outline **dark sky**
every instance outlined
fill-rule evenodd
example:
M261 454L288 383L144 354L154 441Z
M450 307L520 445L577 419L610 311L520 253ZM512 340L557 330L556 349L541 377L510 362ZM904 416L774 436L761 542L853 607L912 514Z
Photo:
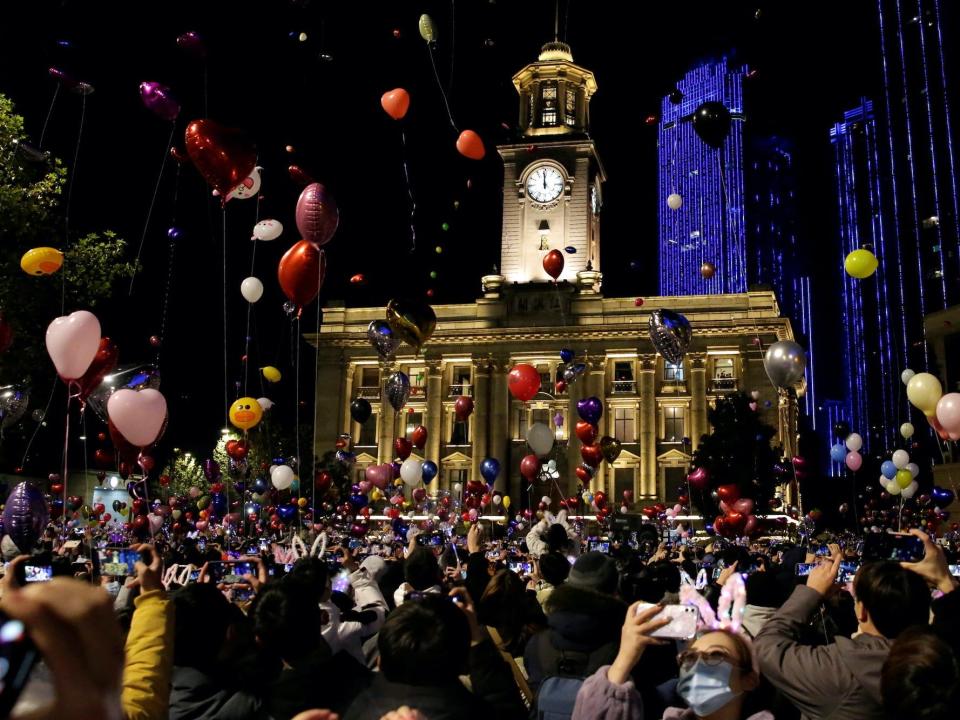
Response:
M137 85L151 79L171 86L184 104L174 137L182 148L184 124L204 115L246 130L256 142L264 175L260 216L278 218L287 228L281 239L258 249L255 271L268 288L255 313L251 364L291 367L290 327L275 278L278 258L296 239L293 212L299 189L285 171L294 162L332 189L341 209L341 227L327 250L329 263L322 301L341 299L352 305L377 305L396 295L417 297L434 287L436 303L471 301L499 254L501 165L492 145L512 137L518 104L510 79L552 37L554 4L545 0L432 2L187 2L141 3L32 0L4 18L0 51L0 91L13 99L35 141L39 136L56 85L46 72L54 64L97 87L88 99L71 208L73 232L110 228L122 234L136 250L171 126L141 107ZM736 58L760 71L752 82L749 121L757 131L791 136L797 145L802 241L811 253L831 252L834 206L827 128L861 95L876 91L880 63L873 2L628 2L561 2L561 27L578 63L594 70L600 88L592 103L592 131L609 174L602 225L605 295L641 296L656 293L656 129L642 122L694 61L736 49ZM222 424L223 383L221 213L196 171L184 165L177 186L174 163L167 161L145 245L143 272L130 299L124 285L99 312L106 332L119 341L122 363L152 358L148 337L159 332L168 268L166 229L175 219L185 234L177 243L161 368L172 415L166 442L205 452ZM232 384L240 377L246 314L238 284L249 272L255 201L234 201L227 208L228 375ZM481 133L490 152L481 163L459 157L417 23L420 12L430 12L438 25L437 68L458 125ZM394 86L409 89L413 103L406 121L406 154L417 204L417 251L411 254L399 125L381 111L378 98ZM59 96L47 132L46 146L68 162L75 150L81 106L78 96ZM189 29L202 35L209 52L205 63L178 50L174 39ZM277 412L291 418L293 374L267 394L283 401ZM310 397L313 375L305 371L303 395ZM348 283L357 272L367 277L365 288ZM304 313L306 326L313 326L315 309Z

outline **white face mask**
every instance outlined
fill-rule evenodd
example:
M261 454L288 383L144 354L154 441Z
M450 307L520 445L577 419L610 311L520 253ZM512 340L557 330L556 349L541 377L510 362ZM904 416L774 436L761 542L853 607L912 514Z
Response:
M730 686L730 679L733 669L731 662L723 661L716 665L707 665L702 658L698 658L692 667L680 671L677 692L694 712L698 716L702 717L712 714L728 704L741 694L733 691Z

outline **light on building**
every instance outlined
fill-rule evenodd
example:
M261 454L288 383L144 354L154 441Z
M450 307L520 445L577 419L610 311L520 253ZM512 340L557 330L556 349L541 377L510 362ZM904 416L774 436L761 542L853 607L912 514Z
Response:
M114 475L109 478L109 485L111 489L118 489L120 482L119 476Z

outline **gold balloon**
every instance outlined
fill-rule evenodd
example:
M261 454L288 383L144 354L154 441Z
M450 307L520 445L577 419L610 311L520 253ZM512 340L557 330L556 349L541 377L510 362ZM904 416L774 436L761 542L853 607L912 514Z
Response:
M282 376L280 371L276 367L272 366L266 366L260 369L264 377L270 382L279 382Z
M48 275L55 273L60 269L63 263L63 253L55 248L49 247L38 247L28 251L21 257L21 268L28 274L37 276Z
M426 343L435 330L437 319L432 307L423 302L406 300L390 300L386 309L386 319L389 326L395 335L418 351L422 345Z
M229 417L232 424L238 428L243 430L247 430L254 427L260 422L263 412L262 408L256 399L251 397L241 397L231 405L229 411Z

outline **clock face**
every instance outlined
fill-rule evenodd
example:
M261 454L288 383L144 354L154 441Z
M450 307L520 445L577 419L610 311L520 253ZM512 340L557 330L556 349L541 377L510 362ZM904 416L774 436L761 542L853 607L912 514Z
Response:
M552 166L542 166L533 170L528 177L526 183L526 190L529 197L537 203L548 203L557 199L564 190L564 179L560 172Z

